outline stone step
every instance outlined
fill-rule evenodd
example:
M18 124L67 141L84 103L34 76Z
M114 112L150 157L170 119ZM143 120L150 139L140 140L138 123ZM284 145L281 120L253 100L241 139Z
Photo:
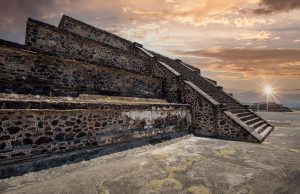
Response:
M261 132L268 127L268 123L263 123L263 124L256 128L255 127L255 131L258 133L262 133Z
M261 120L257 121L257 122L250 125L249 127L253 129L254 129L260 126L264 123L266 123L262 120Z
M259 134L263 137L269 136L268 135L270 134L273 129L273 127L272 126L268 126L267 128L263 130L264 131Z
M237 113L236 115L241 118L242 117L250 115L254 115L253 114L252 112L244 112L242 113Z
M252 114L251 115L243 116L244 117L239 117L240 119L241 120L245 122L256 117L256 115Z
M261 120L260 118L256 117L252 119L245 122L247 125L251 125Z
M232 113L237 114L245 113L249 113L249 110L247 109L233 109L235 110L230 110Z

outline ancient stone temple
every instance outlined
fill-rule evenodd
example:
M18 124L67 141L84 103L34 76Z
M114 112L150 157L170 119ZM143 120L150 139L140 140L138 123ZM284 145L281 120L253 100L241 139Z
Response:
M262 142L273 131L273 126L225 91L215 81L202 76L200 70L179 60L174 60L151 51L145 48L140 44L134 43L112 34L76 20L64 15L58 27L47 24L31 19L27 21L25 46L3 40L0 41L0 73L1 77L0 88L0 177L5 177L21 174L31 170L36 170L48 166L54 166L71 158L75 161L80 161L100 151L125 147L135 144L168 138L180 134L191 133L195 135L251 142Z
M250 108L250 109L254 111L262 111L279 112L293 112L293 110L291 108L287 107L286 108L283 104L279 104L275 102L262 102L258 103L254 103L248 107Z

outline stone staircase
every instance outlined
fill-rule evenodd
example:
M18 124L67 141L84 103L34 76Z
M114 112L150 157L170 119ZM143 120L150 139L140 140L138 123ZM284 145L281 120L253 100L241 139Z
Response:
M77 34L83 37L96 41L100 44L107 44L114 47L132 54L137 57L143 57L147 63L150 61L150 67L152 64L152 75L156 68L162 68L173 75L173 79L177 78L177 93L184 93L181 86L179 85L192 85L193 90L197 91L197 95L201 94L199 98L204 96L206 100L213 104L212 109L216 108L215 112L220 112L213 117L214 121L219 124L219 126L215 126L211 135L205 132L205 135L227 138L231 138L230 137L219 135L223 132L217 133L216 131L220 130L223 116L233 121L232 125L236 125L237 128L242 127L241 130L246 131L247 134L253 137L252 141L262 142L271 132L274 128L274 126L249 109L230 94L226 93L221 86L217 86L217 83L213 80L202 76L200 70L177 59L174 60L167 57L146 49L140 44L131 42L122 38L109 33L77 20L67 16L63 16L59 26L60 29ZM170 98L169 101L174 101L186 103L185 98L182 94L180 98ZM203 135L202 131L203 127L199 128L195 127L199 134ZM194 110L194 123L196 123L196 114ZM164 82L173 82L167 79L166 78ZM190 84L188 84L184 81L189 81ZM174 82L173 84L166 84L174 86ZM230 139L239 139L239 137ZM191 107L193 112L194 107ZM227 130L225 126L224 130Z
M258 134L261 141L265 139L272 131L274 128L274 126L264 119L251 110L249 109L235 109L230 111L237 117L240 121L241 122L245 124L251 129L248 130L254 131Z
M218 86L211 81L204 77L196 71L187 66L181 61L177 59L173 60L151 51L149 51L157 60L162 61L167 64L182 75L182 78L191 82L201 89L204 92L217 102L221 104L223 109L224 107L227 111L227 113L231 115L231 117L248 131L254 135L258 141L262 141L271 133L274 128L274 126L257 114L250 109L249 109L247 105L243 105L240 101L224 91L222 87Z

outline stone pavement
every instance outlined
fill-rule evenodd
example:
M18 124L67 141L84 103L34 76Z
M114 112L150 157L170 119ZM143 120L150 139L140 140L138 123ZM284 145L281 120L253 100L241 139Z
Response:
M0 193L95 193L107 194L136 193L190 193L194 194L201 193L257 193L261 194L268 193L300 193L300 112L292 113L259 113L275 124L276 128L263 144L258 144L197 137L191 135L154 145L146 146L97 158L90 160L36 172L29 173L22 176L0 180Z

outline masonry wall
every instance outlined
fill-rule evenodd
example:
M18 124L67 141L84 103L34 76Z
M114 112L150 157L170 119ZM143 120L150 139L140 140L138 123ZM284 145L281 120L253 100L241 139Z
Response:
M0 46L0 92L10 92L30 94L37 94L57 96L64 95L77 95L81 93L100 94L108 95L129 96L143 97L162 98L162 80L156 77L147 76L142 74L133 73L129 71L99 66L76 61L66 60L41 54L34 53L12 48Z
M36 110L28 109L16 110L10 109L6 110L4 109L0 110L0 162L10 159L17 158L23 158L44 153L51 153L89 147L106 145L118 143L173 132L181 130L187 130L191 122L189 110L187 106L178 106L165 106L159 107L151 106L145 109L121 109L117 110L109 109L101 109L87 110L82 109L68 110L54 110L44 109Z
M148 58L135 55L130 53L108 45L99 43L99 42L86 38L80 36L57 28L53 26L29 19L27 23L26 36L25 44L32 50L38 50L42 51L47 52L53 55L68 59L72 59L98 64L125 69L145 74L150 75L151 71L151 64Z

